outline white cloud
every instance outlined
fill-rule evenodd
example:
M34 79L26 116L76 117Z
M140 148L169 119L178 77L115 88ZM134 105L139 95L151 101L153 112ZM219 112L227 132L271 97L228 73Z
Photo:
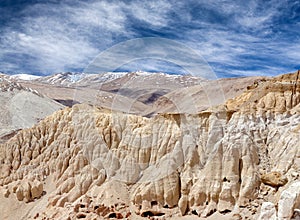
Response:
M204 27L204 29L195 29L189 32L185 39L187 44L196 49L209 63L213 64L212 68L220 74L229 75L270 75L294 71L295 66L299 63L300 57L297 52L300 48L298 48L299 42L295 37L287 36L281 32L273 33L274 29L274 24L275 20L283 16L281 9L285 6L286 2L274 0L267 3L256 1L251 1L241 4L234 4L231 2L220 0L222 1L211 1L203 3L206 8L213 10L229 19L225 25L221 22L216 24L206 20L202 20L198 21L199 26Z
M20 31L6 32L5 36L3 36L4 42L1 47L4 48L9 48L11 53L28 54L36 59L29 65L35 66L37 71L48 71L46 72L61 71L70 68L80 68L83 62L87 62L89 58L96 55L99 51L93 47L86 41L77 36L75 30L64 30L64 27L59 20L54 19L45 21L44 17L31 20L33 19L24 20L24 30ZM25 63L26 59L24 59Z
M13 24L5 29L4 33L1 37L1 47L0 57L3 61L2 68L11 68L12 65L7 64L11 61L4 58L11 53L24 54L24 61L30 63L16 63L13 71L20 71L24 68L24 64L29 66L36 71L49 73L59 71L64 71L69 69L84 68L101 50L112 42L112 35L125 33L125 22L126 18L119 5L114 5L103 1L89 4L85 3L80 3L72 6L61 3L60 5L52 4L36 4L24 9L25 16L22 21L17 21ZM26 55L35 58L31 60L26 60ZM31 16L34 12L38 15Z
M119 37L126 38L131 38L137 34L128 30L131 24L128 16L130 15L152 26L165 26L169 23L166 14L172 6L166 1L146 2L134 1L128 4L121 1L80 1L70 4L66 1L58 4L41 3L27 6L23 11L24 17L22 20L15 19L14 23L4 29L4 33L1 38L0 57L3 61L2 68L9 69L13 66L8 64L13 60L6 59L9 53L18 53L19 56L24 55L24 62L27 56L34 58L27 61L26 65L37 71L49 73L59 71L64 71L70 69L83 68L99 53L104 49L113 44ZM21 71L25 66L17 62L12 70L16 71Z
M151 25L156 26L167 26L169 21L169 19L167 16L168 12L172 11L172 6L170 2L162 0L158 0L156 1L141 1L131 2L131 4L129 4L127 8L131 13L134 17Z
M122 1L117 4L111 3L104 1L99 1L101 2L83 3L78 7L66 6L66 10L70 13L70 20L76 24L82 25L86 25L88 27L92 27L102 29L103 31L107 31L117 33L125 33L126 21L126 15L124 11L124 7L128 7Z
M281 53L287 57L285 58L291 61L295 61L293 62L298 63L300 62L300 52L299 54L300 48L300 40L298 40L292 45L288 44L284 45L284 43L280 49Z
M245 6L249 8L244 8L243 13L238 14L235 18L238 23L246 29L247 28L252 28L256 30L257 31L265 29L272 21L273 18L279 13L278 10L282 7L283 1L279 2L277 1L273 1L263 7L259 5L258 1L250 1L248 5Z
M151 69L161 63L161 62L152 61L155 60L165 61L173 64L171 72L174 69L174 65L178 67L177 69L182 69L189 73L205 78L213 78L215 77L210 68L202 57L194 50L181 43L175 41L162 38L158 38L139 38L123 42L110 48L99 55L84 71L85 72L89 73L113 71L124 65L130 66L131 62L142 59L141 67L145 67L148 65L153 65ZM155 72L160 70L155 68ZM142 70L147 71L147 69L139 69Z
M1 29L0 48L1 70L22 71L26 66L31 70L48 73L73 69L82 69L102 51L123 40L141 36L162 33L165 37L175 38L194 49L210 63L214 64L213 68L218 72L234 73L239 74L248 74L242 67L249 67L264 68L266 73L288 70L283 66L299 62L300 58L297 52L299 48L299 40L282 39L272 35L272 24L276 18L282 16L280 9L285 2L273 0L268 3L260 1L248 1L244 3L233 3L227 0L207 1L196 1L192 0L181 2L159 0L155 1L108 1L104 0L76 1L67 0L57 4L43 3L26 6L22 13L22 20L16 16L6 27ZM216 22L194 9L196 6L208 11L217 18L220 14L220 20ZM271 67L267 64L273 60L277 60L273 62L277 67ZM257 57L257 60L242 58L246 56ZM248 70L249 75L253 74L255 70ZM142 26L142 30L135 29ZM224 65L229 68L223 70ZM165 54L161 54L162 60ZM262 58L268 58L264 62ZM148 67L145 63L144 68Z

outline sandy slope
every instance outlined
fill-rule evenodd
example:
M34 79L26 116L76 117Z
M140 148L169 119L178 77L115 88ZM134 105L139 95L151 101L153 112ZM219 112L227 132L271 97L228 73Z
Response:
M36 91L25 87L21 85L11 78L6 76L0 76L0 112L1 116L0 121L0 137L8 135L12 132L20 129L27 128L32 126L40 120L44 118L48 115L62 108L63 106L49 98L43 96Z

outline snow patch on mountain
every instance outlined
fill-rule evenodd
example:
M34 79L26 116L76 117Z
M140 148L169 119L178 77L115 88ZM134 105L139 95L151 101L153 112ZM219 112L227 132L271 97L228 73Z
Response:
M15 79L29 81L37 79L41 77L42 76L38 76L29 74L14 74L16 75L11 75L10 77Z

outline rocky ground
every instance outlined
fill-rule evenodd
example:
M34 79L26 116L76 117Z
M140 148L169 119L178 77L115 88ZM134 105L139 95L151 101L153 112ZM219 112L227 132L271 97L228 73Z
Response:
M175 104L174 108L164 108L162 103L158 106L166 111L155 111L152 117L125 113L107 108L85 104L76 104L56 112L42 120L31 128L23 129L0 146L0 208L4 219L104 219L108 218L127 219L196 219L300 219L300 95L299 72L271 78L258 78L249 83L249 79L242 79L244 84L230 88L231 80L224 80L223 97L212 101L209 97L218 96L218 90L214 93L202 84L202 90L198 90L191 97L205 93L209 103L204 111L184 113L175 109L183 110L196 100L193 97L191 103L187 100L172 101L171 94L176 94L176 89L158 97L155 102L162 98ZM185 97L184 89L196 91L197 85L184 87L175 97ZM132 99L133 93L127 90L121 94Z

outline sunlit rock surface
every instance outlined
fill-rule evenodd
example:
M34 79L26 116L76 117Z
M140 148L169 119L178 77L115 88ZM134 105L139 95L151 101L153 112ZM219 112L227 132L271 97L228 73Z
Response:
M138 218L155 216L168 218L188 215L211 218L216 214L231 218L265 219L269 218L290 219L299 208L300 140L300 87L297 80L298 74L292 74L254 83L241 95L221 105L196 114L187 114L165 113L149 118L117 112L82 104L61 110L48 117L29 129L24 129L4 144L0 145L0 186L1 190L0 205L5 219L14 219L23 217L27 219L41 219L45 218L56 219ZM4 201L15 201L24 210L12 212L16 206L8 206Z

